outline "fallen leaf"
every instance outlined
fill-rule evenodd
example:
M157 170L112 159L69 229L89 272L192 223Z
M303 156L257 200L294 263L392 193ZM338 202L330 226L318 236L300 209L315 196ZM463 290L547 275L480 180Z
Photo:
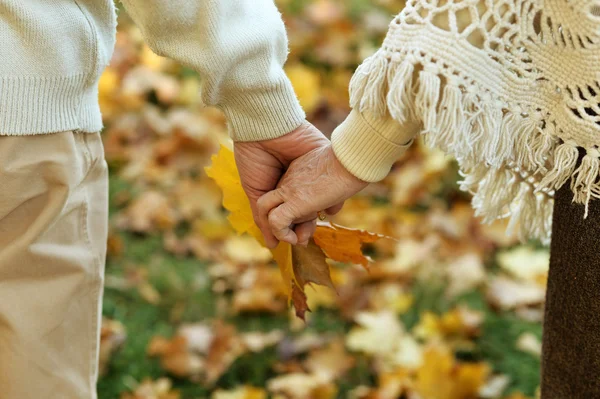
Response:
M267 393L263 389L249 386L243 386L230 390L225 390L219 389L213 392L210 399L267 399Z
M356 361L354 357L348 354L342 341L336 340L328 345L327 347L312 351L304 362L304 365L307 370L313 374L321 376L327 380L335 380L341 377L350 369L355 365Z
M522 334L517 338L516 347L523 352L528 353L534 356L540 358L542 351L542 344L540 340L537 336L529 332L527 332Z
M484 363L460 363L456 361L448 348L437 345L425 349L423 363L417 372L415 389L423 398L434 399L456 399L473 398L477 397L478 392L484 384L490 372L489 366Z
M161 378L155 381L147 379L137 386L134 392L130 393L125 393L121 395L121 399L180 399L181 395L178 390L173 390L171 380L167 378Z
M234 326L217 321L214 327L213 339L210 345L206 359L206 373L205 382L210 385L217 381L217 380L240 355L244 353L246 349L241 338L237 334L236 330Z
M107 372L111 357L116 352L122 347L127 337L126 331L122 323L116 320L110 320L103 317L100 335L99 374L103 375Z
M481 256L475 253L469 253L471 254L466 254L455 260L447 266L447 272L449 284L446 290L446 295L451 298L455 297L459 295L475 288L484 282L486 276L483 263Z
M515 308L543 303L545 296L545 288L535 283L529 282L520 282L501 276L492 279L488 285L487 297L491 304L501 309L506 310Z
M491 378L480 388L479 393L480 398L488 398L493 399L501 397L503 393L509 385L511 380L509 376L503 374L499 375L496 375Z
M256 332L250 332L242 334L241 338L246 348L252 352L258 353L262 351L266 348L278 344L284 337L283 331L279 330L272 330L268 333Z
M529 246L520 246L507 251L500 252L497 256L498 263L500 267L509 272L515 277L524 281L533 281L544 280L548 272L550 255L548 249L534 249Z
M366 243L373 243L384 236L362 230L352 229L326 222L320 222L318 225L314 235L314 241L325 253L329 258L337 261L358 264L368 268L370 259L362 253L362 245Z
M305 373L292 373L275 377L267 382L268 391L274 394L281 394L290 399L332 399L336 397L337 391L336 385L323 376Z

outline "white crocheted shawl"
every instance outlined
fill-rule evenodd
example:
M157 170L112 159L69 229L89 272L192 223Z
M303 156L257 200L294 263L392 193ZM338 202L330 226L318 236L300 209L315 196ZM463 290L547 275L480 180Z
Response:
M360 66L351 83L351 106L361 111L367 110L383 116L388 114L400 122L422 120L426 142L440 147L457 158L464 178L460 187L474 194L473 207L487 221L510 216L509 230L517 232L522 239L539 238L546 241L550 239L554 191L570 179L575 202L586 205L593 198L599 198L600 138L600 1L564 0L408 0L405 9L393 21L382 48ZM586 154L578 166L579 148Z

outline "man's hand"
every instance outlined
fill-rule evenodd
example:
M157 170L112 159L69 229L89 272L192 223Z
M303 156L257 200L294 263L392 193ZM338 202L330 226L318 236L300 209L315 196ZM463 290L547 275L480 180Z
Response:
M301 156L313 150L329 145L329 140L309 122L305 122L290 133L275 139L256 142L235 142L234 147L235 157L242 185L249 199L255 221L265 237L266 243L271 248L275 247L278 241L272 233L266 218L259 219L257 201L261 196L275 189L282 176L292 161ZM306 220L295 227L295 232L301 243L307 242L314 231L315 225L315 218L311 220Z
M263 196L258 200L259 221L261 226L268 224L271 230L271 234L278 240L285 241L291 244L304 243L308 238L300 235L298 229L293 230L295 225L315 220L319 211L325 210L329 213L334 213L340 209L344 201L367 186L369 184L351 175L337 159L330 145L325 145L317 148L291 163L289 168L279 183L276 190L271 191Z

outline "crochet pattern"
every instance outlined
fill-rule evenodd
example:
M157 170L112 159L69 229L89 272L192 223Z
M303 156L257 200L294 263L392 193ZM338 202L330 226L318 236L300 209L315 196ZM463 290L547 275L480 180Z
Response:
M457 158L463 178L461 188L473 194L473 206L486 222L510 216L509 232L516 232L521 239L538 238L546 242L550 239L554 192L570 178L575 202L586 205L593 198L599 198L600 140L600 1L570 0L408 0L405 9L392 22L382 48L359 67L351 82L351 104L354 109L373 112L383 117L389 114L398 121L421 120L426 142L438 146ZM586 152L578 167L579 148Z

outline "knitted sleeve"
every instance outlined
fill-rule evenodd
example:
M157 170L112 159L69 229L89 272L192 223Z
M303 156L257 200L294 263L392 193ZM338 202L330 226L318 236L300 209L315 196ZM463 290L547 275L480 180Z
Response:
M294 130L306 117L282 68L288 53L286 31L280 15L272 0L121 0L128 12L139 27L146 41L153 51L160 55L172 58L198 71L204 79L202 97L206 104L220 107L227 117L231 137L237 141L253 141L275 138Z
M600 198L600 67L600 0L465 0L443 1L408 0L405 8L392 22L383 46L360 66L351 82L351 105L355 113L368 114L380 121L394 120L399 124L422 123L421 131L427 143L440 147L457 158L462 174L461 188L473 194L473 206L486 222L510 216L509 231L517 233L522 239L537 238L547 241L550 237L554 191L570 179L575 202L586 205L592 198ZM332 140L337 157L355 176L369 178L365 170L389 171L391 160L363 155L382 140L366 130L362 134L343 125L335 132ZM396 134L387 134L389 152L409 130L397 124ZM578 164L580 150L584 155Z

